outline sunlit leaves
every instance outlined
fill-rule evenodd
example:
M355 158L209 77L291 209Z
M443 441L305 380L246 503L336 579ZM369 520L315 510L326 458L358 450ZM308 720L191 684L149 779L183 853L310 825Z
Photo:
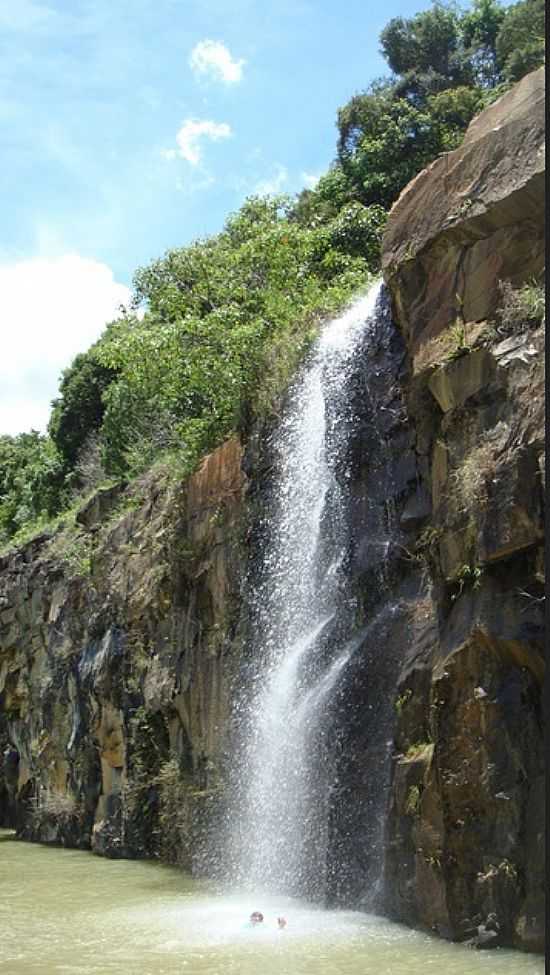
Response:
M523 0L509 8L496 40L497 56L506 80L514 82L544 63L545 55L545 0Z
M29 522L51 515L56 510L63 481L63 463L52 441L36 431L13 436L0 436L0 544L4 544L9 538Z
M118 376L104 393L105 413L102 431L107 469L115 473L134 473L165 450L177 450L191 468L202 454L255 415L273 409L311 337L310 321L340 305L366 279L368 243L374 255L379 240L380 213L366 214L362 222L344 214L339 224L317 232L289 219L289 201L284 198L265 200L251 197L238 213L231 215L219 236L173 251L135 274L136 303L146 304L148 310L142 320L131 316L111 325L98 350L99 361ZM330 266L330 255L337 255L339 246L350 252ZM361 254L361 240L365 245L365 254Z

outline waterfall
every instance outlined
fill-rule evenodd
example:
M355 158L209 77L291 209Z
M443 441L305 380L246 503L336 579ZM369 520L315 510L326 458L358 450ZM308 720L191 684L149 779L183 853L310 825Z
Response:
M249 584L250 630L248 638L249 671L246 694L240 705L241 744L234 765L237 801L231 815L234 879L250 886L323 898L326 885L329 802L334 771L331 767L330 711L347 665L365 636L355 632L354 601L346 584L346 566L351 538L348 520L349 442L356 418L349 386L358 367L358 350L365 333L375 325L381 285L377 285L323 329L290 394L284 417L273 438L273 480L261 556Z

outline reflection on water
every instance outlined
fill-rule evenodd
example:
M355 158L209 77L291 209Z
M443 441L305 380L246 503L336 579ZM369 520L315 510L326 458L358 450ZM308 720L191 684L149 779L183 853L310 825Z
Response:
M108 861L84 852L43 847L14 841L12 834L0 831L0 971L10 975L169 975L343 975L507 975L541 975L545 966L540 958L508 951L476 952L432 938L372 916L351 912L324 911L294 900L267 895L256 897L223 893L174 869L137 861ZM247 929L246 920L253 909L262 910L266 918L263 928ZM280 932L275 925L278 913L287 916L288 927Z

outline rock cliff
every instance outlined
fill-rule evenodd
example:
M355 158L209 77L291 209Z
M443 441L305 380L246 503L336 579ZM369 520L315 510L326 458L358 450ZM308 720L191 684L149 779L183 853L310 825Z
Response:
M380 868L375 821L386 819L384 908L395 917L454 939L481 937L539 951L543 936L543 756L541 715L543 571L543 336L540 324L517 297L521 288L543 269L542 71L533 73L475 120L461 148L438 159L408 186L391 212L384 242L383 264L398 331L385 316L378 334L364 343L365 373L350 394L363 404L362 421L352 438L349 573L364 641L331 716L338 781L330 799L329 898L358 905ZM213 831L222 798L230 719L247 624L243 588L257 539L266 529L265 486L270 476L269 445L257 430L245 445L233 438L209 456L187 482L177 484L158 473L133 486L101 490L66 524L0 559L0 823L14 825L23 838L81 846L109 856L161 856L201 872L217 869ZM384 791L376 785L391 774L387 817Z
M409 923L427 926L453 938L476 937L478 928L490 930L496 940L539 951L543 943L544 802L541 685L543 674L543 536L544 422L543 336L541 322L499 282L508 281L514 289L540 278L544 267L544 81L542 69L530 75L473 121L461 148L438 159L407 187L391 211L384 241L384 271L392 296L395 319L407 341L410 374L406 382L406 402L415 433L420 493L431 506L407 543L412 557L423 561L426 573L425 618L410 620L419 633L401 663L397 700L397 723L388 833L387 873L390 911ZM499 318L498 308L504 300L514 307Z
M50 536L43 536L0 561L0 659L1 725L5 760L0 795L4 822L14 824L22 837L87 847L110 856L162 856L191 866L203 850L194 825L205 825L216 798L233 657L229 651L236 636L239 601L242 498L246 479L241 468L242 448L235 438L210 455L186 484L175 487L151 478L131 489L100 492L77 514L76 523Z

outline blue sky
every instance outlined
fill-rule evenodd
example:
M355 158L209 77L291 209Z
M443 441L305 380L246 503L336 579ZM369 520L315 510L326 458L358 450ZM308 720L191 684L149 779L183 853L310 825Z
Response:
M53 0L0 0L0 110L2 223L0 233L0 287L3 293L2 352L0 370L0 433L44 427L61 369L100 334L104 323L126 299L134 269L175 246L220 229L227 214L253 192L296 192L326 169L335 152L337 108L387 69L378 51L380 30L392 16L410 16L431 4L418 0L388 0L386 4L327 0Z

